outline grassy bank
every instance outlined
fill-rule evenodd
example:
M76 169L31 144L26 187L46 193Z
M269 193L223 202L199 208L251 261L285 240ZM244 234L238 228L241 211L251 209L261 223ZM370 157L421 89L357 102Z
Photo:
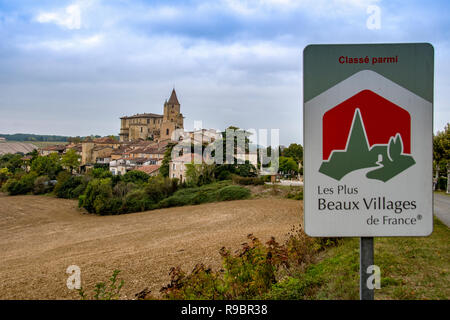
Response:
M449 272L450 260L450 229L435 218L434 225L434 230L431 236L427 237L383 238L375 238L375 264L381 268L381 289L375 291L375 299L450 299L450 276ZM273 299L359 299L359 238L347 238L342 241L341 245L328 249L323 255L320 262L310 265L305 272L286 279L276 284L266 298Z

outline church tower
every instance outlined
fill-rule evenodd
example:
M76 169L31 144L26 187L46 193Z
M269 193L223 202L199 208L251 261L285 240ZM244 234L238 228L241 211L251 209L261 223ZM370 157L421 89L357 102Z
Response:
M169 100L164 103L164 107L163 122L161 127L160 136L160 140L164 140L171 139L173 131L177 129L183 129L183 117L180 111L180 105L174 88L169 99Z

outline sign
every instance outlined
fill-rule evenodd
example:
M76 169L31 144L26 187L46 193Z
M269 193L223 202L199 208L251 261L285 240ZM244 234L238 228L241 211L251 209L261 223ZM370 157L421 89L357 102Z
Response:
M432 165L433 89L434 49L429 43L413 44L325 45L309 45L304 50L303 74L304 98L304 216L305 231L309 236L326 237L425 236L431 234L433 226L432 201Z

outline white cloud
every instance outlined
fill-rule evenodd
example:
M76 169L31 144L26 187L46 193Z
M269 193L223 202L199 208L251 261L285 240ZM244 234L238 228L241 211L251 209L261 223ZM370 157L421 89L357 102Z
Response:
M102 42L103 38L103 34L95 34L95 35L84 37L79 37L79 36L67 39L59 40L53 40L43 41L35 43L29 43L23 46L24 48L29 49L41 48L48 49L55 51L70 50L76 49L77 50L81 50L88 49L94 47L98 45Z
M54 23L60 26L64 27L68 29L81 29L81 9L79 4L72 4L61 10L54 11L50 12L43 12L39 14L36 18L37 21L41 23Z
M288 11L296 9L301 9L312 14L318 14L326 15L338 13L338 14L347 13L351 11L365 9L370 5L377 4L380 0L222 0L222 5L239 15L252 15L274 11Z

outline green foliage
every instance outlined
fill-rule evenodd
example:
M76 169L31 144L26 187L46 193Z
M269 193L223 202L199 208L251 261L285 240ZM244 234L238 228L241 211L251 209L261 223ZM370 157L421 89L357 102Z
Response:
M220 201L239 200L249 198L251 194L250 190L246 188L232 185L233 186L227 186L218 190L217 193L217 199Z
M304 296L308 290L308 286L314 283L314 278L296 279L290 278L294 274L303 271L310 265L314 258L323 248L316 239L307 236L301 229L293 228L284 244L280 244L272 237L266 244L262 244L258 239L251 234L247 236L249 242L243 244L241 249L234 254L224 247L219 252L222 257L222 270L214 271L202 264L197 264L190 273L186 273L179 267L172 268L170 274L171 282L160 290L165 299L246 299L274 298L293 299ZM326 245L336 245L332 241Z
M54 191L57 197L61 198L72 199L77 199L80 195L84 193L89 181L87 177L79 176L75 176L67 175L64 170L58 176L58 181L56 185Z
M433 138L433 150L434 160L436 164L440 166L440 175L446 175L447 171L446 167L448 162L450 161L450 123L447 123L443 131L439 131Z
M110 213L111 206L109 202L112 198L112 188L111 179L107 178L103 179L94 179L89 182L83 195L79 199L79 206L84 207L87 211L91 213L104 214Z
M437 185L438 190L446 191L447 189L447 177L442 177L442 176L438 178Z
M149 197L145 190L140 189L136 189L128 193L125 197L120 208L111 208L112 213L123 213L136 212L148 210L155 208L155 202L151 199ZM118 201L114 206L118 206Z
M93 178L96 179L101 179L112 178L113 176L109 169L104 167L97 167L99 168L94 168L91 170L90 170L88 174Z
M45 194L51 192L53 188L53 186L50 182L50 179L46 176L39 176L34 182L34 186L33 193L37 195L41 194Z
M289 192L286 196L286 198L296 200L303 200L303 190L299 190L301 191L293 192Z
M281 156L280 158L279 156L279 167L278 171L287 174L293 174L298 173L298 164L294 159L289 157L285 157Z
M16 170L21 170L21 169L23 165L22 155L18 154L6 154L0 157L0 167L3 168L7 168L9 172L13 174L14 172L15 174Z
M242 177L237 175L233 175L232 178L233 183L243 185L264 185L264 180L260 177Z
M123 175L123 176L121 180L127 183L131 182L137 184L141 185L145 183L149 180L150 176L146 173L142 171L136 170L132 170Z
M171 196L162 200L158 205L163 208L169 207L189 205L194 205L211 202L231 200L238 200L248 198L250 195L250 191L244 187L236 186L230 186L228 181L222 181L222 182L210 184L199 187L188 188L182 189L176 192Z
M4 187L4 190L10 194L8 195L17 195L26 194L32 192L34 188L34 183L37 177L38 177L36 173L35 172L31 172L23 175L20 179L12 178L8 180Z
M0 171L0 187L9 179L12 177L12 173L7 169L9 168L1 168Z
M121 290L124 284L124 280L123 279L118 282L118 276L121 271L119 270L114 270L113 274L109 279L109 283L107 284L103 282L97 283L93 295L91 299L86 293L83 288L79 288L78 292L82 300L115 300L119 299Z
M163 199L173 194L178 188L178 179L171 179L167 177L156 176L150 178L148 184L145 189L145 191L149 198L155 203L157 203Z
M32 162L31 167L31 171L35 172L38 176L47 175L51 180L56 179L59 172L63 170L61 164L58 154L54 153L47 156L39 156Z
M237 175L243 177L257 177L257 171L255 167L247 161L242 164L228 164L216 165L214 169L214 175L217 180L227 180L231 179L233 175Z
M175 145L175 143L169 143L166 148L162 162L159 170L160 174L164 177L169 177L169 168L171 159L171 155L173 148Z
M122 198L123 199L126 195L137 187L134 183L130 182L127 183L123 181L119 181L113 188L113 196L118 198Z
M302 162L303 158L303 147L299 144L293 143L289 145L289 147L284 149L280 155L284 157L288 157L293 159L296 163L298 163Z
M185 164L186 168L186 181L189 186L199 186L211 183L215 181L214 172L215 166L206 164L205 162L201 164Z
M180 267L172 268L170 273L171 279L170 283L161 289L164 299L206 299L210 300L227 299L250 299L267 291L275 281L275 272L277 268L272 257L272 253L253 236L249 234L250 244L245 243L240 251L233 256L229 250L223 247L220 251L220 255L222 256L224 273L219 272L215 272L201 264L197 264L191 273L187 275Z
M79 167L80 163L79 156L74 149L70 149L62 156L61 163L62 165L70 170L71 174L74 169Z

